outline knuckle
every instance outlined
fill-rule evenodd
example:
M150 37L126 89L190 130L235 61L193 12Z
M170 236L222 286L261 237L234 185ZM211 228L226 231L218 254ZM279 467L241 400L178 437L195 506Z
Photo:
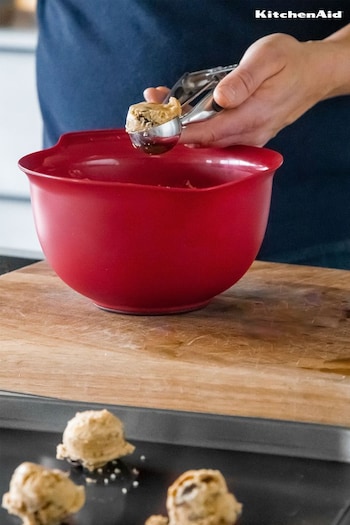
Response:
M250 94L254 92L257 86L253 75L250 70L244 67L242 67L239 74L239 78L244 90L245 90L247 94Z

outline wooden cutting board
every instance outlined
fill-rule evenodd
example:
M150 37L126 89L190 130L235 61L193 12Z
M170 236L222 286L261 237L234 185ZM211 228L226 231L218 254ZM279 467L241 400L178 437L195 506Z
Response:
M102 311L62 283L44 261L0 277L0 301L1 321L0 344L0 389L92 402L294 420L350 426L350 273L345 271L256 262L242 280L229 290L216 298L204 309L192 313L164 316L129 316Z

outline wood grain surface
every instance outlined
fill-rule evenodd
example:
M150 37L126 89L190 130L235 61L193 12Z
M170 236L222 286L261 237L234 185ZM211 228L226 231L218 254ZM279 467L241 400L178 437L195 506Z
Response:
M1 321L0 344L0 389L91 402L132 406L149 407L314 422L350 426L350 273L345 271L256 262L240 282L226 292L215 298L208 307L192 313L162 316L135 316L115 314L101 310L63 284L44 261L0 277L0 301Z

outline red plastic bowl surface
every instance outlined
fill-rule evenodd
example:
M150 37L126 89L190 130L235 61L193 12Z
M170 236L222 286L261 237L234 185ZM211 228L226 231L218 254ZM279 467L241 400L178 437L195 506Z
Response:
M67 133L54 147L27 155L19 160L19 166L29 177L33 213L38 236L46 258L59 277L72 288L90 299L99 306L116 311L143 314L178 312L199 308L239 280L249 268L257 255L265 233L270 205L273 175L282 162L281 154L268 149L239 146L225 149L192 149L178 145L172 151L160 156L146 156L132 147L129 138L123 130Z

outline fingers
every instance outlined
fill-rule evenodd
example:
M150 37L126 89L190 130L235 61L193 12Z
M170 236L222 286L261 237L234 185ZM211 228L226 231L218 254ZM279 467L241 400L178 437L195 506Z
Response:
M143 94L146 101L149 102L158 103L162 103L165 98L169 92L169 88L168 88L164 86L160 86L155 88L154 87L150 87L144 90Z
M220 127L213 126L213 122L211 122L212 126L210 128L204 123L198 123L186 126L182 131L179 142L190 147L224 147L236 144L257 145L262 145L268 141L264 140L252 133L251 130L243 130L237 131L221 122Z
M253 104L248 101L237 108L223 111L209 121L200 122L187 125L182 131L180 139L180 143L200 147L224 147L236 144L242 144L258 146L264 146L279 130L278 123L279 121L271 108L267 107L259 111L260 106L258 102ZM245 107L248 103L251 108Z

